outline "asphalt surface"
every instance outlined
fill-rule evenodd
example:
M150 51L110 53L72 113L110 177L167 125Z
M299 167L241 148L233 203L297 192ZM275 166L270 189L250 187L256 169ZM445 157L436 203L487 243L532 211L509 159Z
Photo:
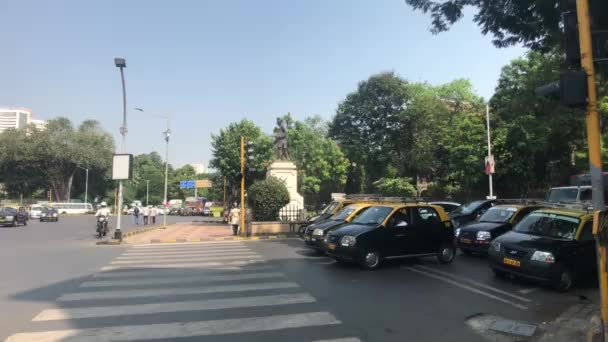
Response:
M389 263L377 271L364 271L354 266L336 264L333 260L310 251L297 239L268 241L220 242L185 244L153 244L127 247L93 246L90 228L82 229L79 218L68 218L61 225L37 224L15 230L0 230L0 262L3 272L0 305L3 317L0 321L0 339L12 335L10 341L54 340L71 337L75 340L110 340L253 341L483 341L482 337L465 325L467 318L480 314L490 314L535 324L552 320L569 307L598 290L592 287L583 286L565 294L522 281L495 278L482 257L459 256L451 265L440 265L433 259L409 260ZM20 240L13 234L23 234Z

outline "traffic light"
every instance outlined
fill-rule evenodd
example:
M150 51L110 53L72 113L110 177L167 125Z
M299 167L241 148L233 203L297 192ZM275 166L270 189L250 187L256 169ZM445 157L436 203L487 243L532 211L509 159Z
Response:
M581 65L580 64L580 48L578 26L576 4L576 0L560 0L560 10L562 13L562 20L564 32L564 47L566 58L566 67L571 68L580 69Z
M256 170L251 168L252 167L254 162L255 162L254 149L254 145L252 141L247 141L245 148L246 160L246 167L250 170Z

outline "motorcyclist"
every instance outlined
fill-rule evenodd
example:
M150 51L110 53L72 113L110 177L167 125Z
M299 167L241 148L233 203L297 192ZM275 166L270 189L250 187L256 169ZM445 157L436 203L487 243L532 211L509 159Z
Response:
M107 208L107 206L105 202L102 202L99 209L98 210L95 215L97 217L101 216L105 216L107 217L109 216L111 212L109 208Z

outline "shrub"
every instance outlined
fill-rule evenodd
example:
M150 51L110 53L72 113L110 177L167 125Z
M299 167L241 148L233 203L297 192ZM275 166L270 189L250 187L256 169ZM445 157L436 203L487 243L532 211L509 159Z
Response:
M412 198L416 196L417 192L415 187L412 183L412 179L405 177L398 177L394 178L381 178L373 183L374 186L382 195L387 196L403 197Z
M248 201L253 213L253 219L256 221L278 221L280 209L289 203L290 200L289 193L283 181L274 177L270 177L264 180L257 181L248 188Z

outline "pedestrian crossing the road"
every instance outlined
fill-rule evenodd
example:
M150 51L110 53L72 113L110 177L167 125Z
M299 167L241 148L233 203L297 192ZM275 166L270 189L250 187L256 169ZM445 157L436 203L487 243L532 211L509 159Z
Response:
M169 340L183 338L192 338L202 341L294 341L357 342L361 340L348 331L340 320L312 295L250 247L257 242L234 241L191 244L137 245L130 248L80 285L78 289L60 296L53 307L44 310L34 317L28 327L29 331L12 335L6 340L10 342L33 341L96 341Z

